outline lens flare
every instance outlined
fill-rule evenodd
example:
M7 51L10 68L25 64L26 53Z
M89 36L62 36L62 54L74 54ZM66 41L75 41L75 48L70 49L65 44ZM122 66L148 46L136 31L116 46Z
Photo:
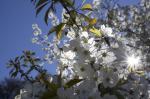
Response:
M128 65L129 66L133 67L137 66L140 62L140 57L137 57L133 55L129 56L128 56L126 61Z

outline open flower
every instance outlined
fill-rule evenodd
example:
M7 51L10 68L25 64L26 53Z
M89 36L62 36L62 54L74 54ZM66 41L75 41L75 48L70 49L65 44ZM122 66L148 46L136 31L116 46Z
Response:
M108 65L112 64L112 62L116 60L116 57L114 53L106 49L99 51L100 54L103 61L102 63L106 65Z
M89 52L92 52L96 49L95 44L94 38L90 38L86 41L82 41L81 43L83 47L87 50L89 50Z
M94 71L92 67L90 66L92 65L86 64L81 63L83 64L78 63L80 64L75 64L74 66L74 70L75 70L78 76L85 78L92 78L95 72Z
M112 28L108 27L105 27L105 25L101 25L100 30L104 33L102 34L106 35L110 37L114 37L114 35L112 33Z
M74 62L72 60L74 59L76 55L74 54L76 53L70 50L66 52L63 51L61 54L60 58L60 62L64 65L68 65L72 62Z
M80 33L80 37L83 38L81 37L88 38L89 37L88 32L84 31Z
M112 72L112 71L107 72L109 71L102 71L100 76L102 77L102 82L105 88L110 87L111 88L117 85L119 79L117 74Z

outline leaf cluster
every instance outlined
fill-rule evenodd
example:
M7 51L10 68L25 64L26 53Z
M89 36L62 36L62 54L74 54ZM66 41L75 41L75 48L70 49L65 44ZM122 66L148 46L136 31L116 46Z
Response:
M49 30L48 35L50 35L52 33L56 33L56 37L60 40L65 33L66 35L66 29L72 27L83 28L83 30L87 30L91 29L94 34L98 36L102 35L98 31L98 30L94 28L93 30L93 26L97 23L97 19L95 18L90 18L90 15L85 15L84 13L87 11L93 11L92 5L90 4L85 4L79 7L76 7L75 4L76 4L75 0L31 0L35 5L36 11L36 15L38 15L47 5L47 9L44 16L45 23L48 25L48 15L51 10L52 12L56 13L56 8L58 4L62 6L62 9L63 7L66 11L66 14L70 16L66 16L64 13L64 17L67 21L66 23L62 22L56 26L53 27ZM80 21L81 24L80 25L78 21L77 23L77 18L79 19L84 19L84 22L81 20Z
M30 75L33 70L34 72L34 70L40 73L45 72L41 67L40 65L39 67L39 63L41 60L39 58L35 57L35 53L31 51L23 51L23 55L19 56L15 57L17 58L11 59L9 60L8 64L8 68L11 68L10 73L11 77L16 77L20 75L21 79L22 77L29 81L32 81L33 79Z

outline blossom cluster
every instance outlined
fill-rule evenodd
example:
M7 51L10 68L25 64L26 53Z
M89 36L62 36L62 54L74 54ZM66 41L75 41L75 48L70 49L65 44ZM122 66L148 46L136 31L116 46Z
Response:
M124 13L121 9L112 13L118 13L117 19L112 21L113 24L110 25L106 23L104 24L98 24L96 28L100 31L98 36L92 32L79 27L77 31L75 27L68 27L66 35L61 41L54 37L51 42L49 40L47 36L43 36L40 29L39 29L38 25L33 25L34 33L34 37L32 41L34 43L41 45L43 49L46 53L44 60L49 62L50 64L55 61L58 63L56 72L61 78L61 86L57 90L57 99L150 99L150 87L149 83L150 79L150 74L148 70L148 63L147 58L149 53L147 54L143 53L147 50L148 45L141 45L144 43L138 43L143 37L134 36L144 32L139 30L141 27L137 29L136 27L138 23L133 24L134 22L138 22L137 19L134 19L131 12L132 10L129 7L130 11L130 17L128 21L126 21L130 23L126 23L125 18L122 13ZM131 32L139 32L136 34L130 34L133 36L129 36L130 33L124 32L123 30L127 29L127 25L135 29ZM66 88L66 84L75 79L81 81L73 85ZM52 82L58 85L57 77L52 77ZM101 4L98 0L94 0L93 4L94 3L99 2L99 6ZM140 11L145 11L146 7L137 11ZM144 1L142 0L141 7L142 5ZM134 9L133 11L134 14L136 12ZM147 30L145 30L145 31L148 36ZM97 9L98 5L94 8ZM108 23L111 20L107 20ZM56 21L53 23L59 23ZM25 97L20 99L26 99ZM56 16L54 19L57 20ZM55 16L51 14L50 16Z
M95 99L112 99L112 98L116 99L120 96L116 96L119 92L119 94L128 98L133 97L138 97L135 99L140 99L140 97L148 97L149 93L148 74L145 70L144 72L145 65L143 60L145 56L142 53L140 49L136 49L133 47L135 42L128 38L127 38L120 34L113 33L113 29L105 25L101 25L99 29L101 32L101 36L97 37L89 31L85 31L80 29L77 37L75 36L76 32L72 29L68 30L68 32L64 43L59 42L55 37L52 44L46 39L40 40L39 39L41 37L38 37L38 41L32 43L39 44L43 46L46 44L47 48L45 47L47 54L45 59L50 63L57 59L58 64L57 69L57 74L60 75L61 73L61 82L63 86L68 82L73 79L83 79L81 82L65 90L62 85L57 91L57 94L60 99L86 99L90 98ZM111 88L112 93L109 91L104 94L101 90L106 90ZM130 91L133 91L133 94L130 94ZM41 34L39 33L36 37ZM40 29L35 28L40 31ZM109 46L108 41L110 44ZM20 98L23 99L25 98Z

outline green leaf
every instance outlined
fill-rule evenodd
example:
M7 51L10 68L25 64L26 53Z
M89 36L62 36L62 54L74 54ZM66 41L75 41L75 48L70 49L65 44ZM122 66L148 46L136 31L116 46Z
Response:
M66 24L69 26L73 26L73 25L77 24L76 21L77 14L75 10L71 10L70 12L69 10L69 14L70 16Z
M49 30L48 35L49 35L54 32L56 32L56 27L57 26L53 27Z
M52 91L48 91L44 92L40 98L41 99L58 99L56 98L57 96L57 92L53 90Z
M12 73L11 76L12 77L16 77L18 73L18 71L16 71Z
M66 83L64 87L67 88L69 88L78 83L82 81L84 79L74 79L70 80L70 81Z
M11 74L13 73L15 68L12 68L9 73L9 75L13 75Z
M56 91L58 89L58 85L54 84L55 83L51 83L45 78L46 76L45 72L44 74L43 72L40 76L40 81L41 79L44 83L44 84L48 86L48 88L54 90L52 91Z
M101 82L98 86L99 93L100 91L101 93L102 98L106 93L108 93L106 88L104 87L102 83Z
M110 44L109 37L104 37L104 39L107 45L110 46Z
M76 15L77 17L77 12L75 10L71 10L70 13L70 17L72 17L75 21Z
M66 3L65 4L69 7L73 7L73 3L74 4L71 0L64 0L62 1Z
M18 55L15 59L15 62L17 62L19 58Z
M37 7L36 13L36 17L39 13L48 3L46 3L44 4L38 8Z
M53 83L49 83L48 81L45 81L45 84L48 85L49 88L53 90L57 90L58 88L58 86L57 85Z
M46 24L48 25L48 15L51 9L51 5L47 10L45 14L45 15L44 19Z
M129 80L126 80L123 78L119 80L117 84L117 87L119 87L129 82L127 81Z
M112 10L110 12L109 10L108 17L108 18L112 20L114 18L114 14Z
M49 35L54 32L56 32L57 39L59 39L60 40L62 36L62 32L65 26L65 23L60 23L60 24L54 27L49 31L48 35Z
M92 8L91 4L86 4L82 6L81 10L92 10Z
M36 3L36 8L37 8L47 2L49 0L39 0L37 4Z
M57 39L59 39L60 40L62 36L62 32L64 28L65 24L63 23L62 23L58 25L56 32Z
M116 91L115 90L114 95L116 95L118 99L125 99L123 95L120 93Z

